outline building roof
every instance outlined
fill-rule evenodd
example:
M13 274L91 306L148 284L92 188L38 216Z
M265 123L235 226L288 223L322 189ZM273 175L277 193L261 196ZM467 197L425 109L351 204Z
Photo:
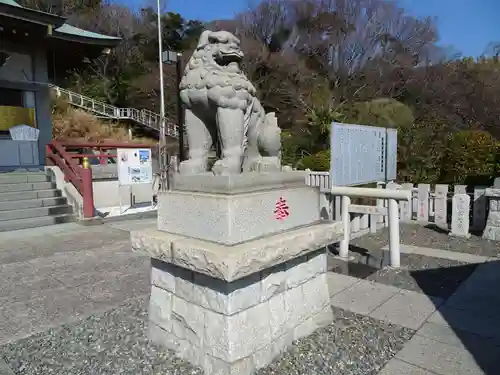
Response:
M0 8L6 9L6 15L19 16L19 13L25 13L27 22L29 21L51 25L54 29L52 37L65 40L84 43L103 45L116 45L121 39L121 38L110 36L89 31L67 24L65 18L44 12L23 7L13 0L0 0Z

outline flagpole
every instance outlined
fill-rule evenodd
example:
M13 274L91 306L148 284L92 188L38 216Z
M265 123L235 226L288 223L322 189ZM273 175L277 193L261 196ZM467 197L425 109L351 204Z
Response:
M159 156L160 178L161 191L166 191L168 187L168 157L166 147L166 135L165 112L164 83L163 68L162 53L163 55L162 46L162 38L161 15L161 11L160 0L157 0L157 13L158 35L158 62L159 66L160 98L160 123Z

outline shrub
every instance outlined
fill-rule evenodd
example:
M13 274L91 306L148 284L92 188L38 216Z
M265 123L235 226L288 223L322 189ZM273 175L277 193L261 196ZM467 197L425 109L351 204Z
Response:
M463 130L449 135L441 170L440 182L447 183L464 183L468 180L486 177L494 175L497 171L497 157L499 149L499 144L489 132L480 130Z
M281 159L282 165L288 165L294 167L300 159L300 148L298 143L292 133L288 131L281 131L281 140L282 144L281 151Z
M419 183L438 183L446 147L446 140L448 133L445 126L437 123L416 123L409 127L398 127L398 180L401 181Z
M79 140L103 142L108 141L113 142L129 142L147 144L157 144L156 140L148 138L135 138L130 140L126 127L118 123L116 124L111 123L107 124L100 120L95 116L85 111L66 106L60 101L53 109L52 119L53 125L53 139L58 140Z
M330 149L327 150L323 150L311 155L308 155L302 158L299 163L299 169L309 169L313 171L330 171Z
M110 139L118 141L124 141L128 140L128 133L124 128L105 124L91 114L82 110L69 108L64 112L57 112L53 114L53 138L57 140L72 139L79 139L91 141L101 141L106 139Z
M347 105L341 110L345 118L345 122L350 123L358 124L393 128L402 127L410 127L414 122L414 117L411 108L396 100L392 99L381 98L368 101L355 103L351 105Z

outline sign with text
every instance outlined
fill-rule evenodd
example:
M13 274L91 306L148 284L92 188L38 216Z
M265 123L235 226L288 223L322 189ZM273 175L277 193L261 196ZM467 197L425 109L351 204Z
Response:
M351 186L380 181L396 180L397 156L397 130L361 125L343 124L334 122L331 126L331 143L330 182L332 186Z
M19 141L38 141L40 129L35 128L27 125L21 124L11 127L9 130L12 140Z
M130 185L148 183L152 183L153 178L152 167L151 149L137 149L119 148L117 151L117 156L118 178L120 185Z

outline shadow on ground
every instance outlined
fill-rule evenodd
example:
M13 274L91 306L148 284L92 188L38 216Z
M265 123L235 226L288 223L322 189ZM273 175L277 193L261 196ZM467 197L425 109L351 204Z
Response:
M430 320L436 323L441 323L446 325L453 331L460 342L454 343L468 350L485 375L498 375L500 367L500 321L498 317L500 313L500 296L497 292L500 281L500 261L493 261L479 266L477 270L463 283L457 289L441 306L437 305L437 312ZM434 284L428 281L438 278L443 279L449 279L458 274L467 274L474 265L463 265L454 267L414 271L410 273L423 292L428 295L432 295Z
M500 295L497 290L500 285L500 261L494 261L482 264L470 264L412 254L401 254L401 269L387 268L389 252L380 250L376 252L357 246L350 246L351 261L345 262L332 257L329 261L329 269L334 272L420 292L434 298L430 298L436 306L437 312L429 318L429 322L434 323L435 330L427 330L424 340L430 339L438 342L443 351L451 345L452 350L464 349L468 352L485 375L498 375L500 366ZM448 353L446 361L461 361ZM436 353L437 357L446 353Z

